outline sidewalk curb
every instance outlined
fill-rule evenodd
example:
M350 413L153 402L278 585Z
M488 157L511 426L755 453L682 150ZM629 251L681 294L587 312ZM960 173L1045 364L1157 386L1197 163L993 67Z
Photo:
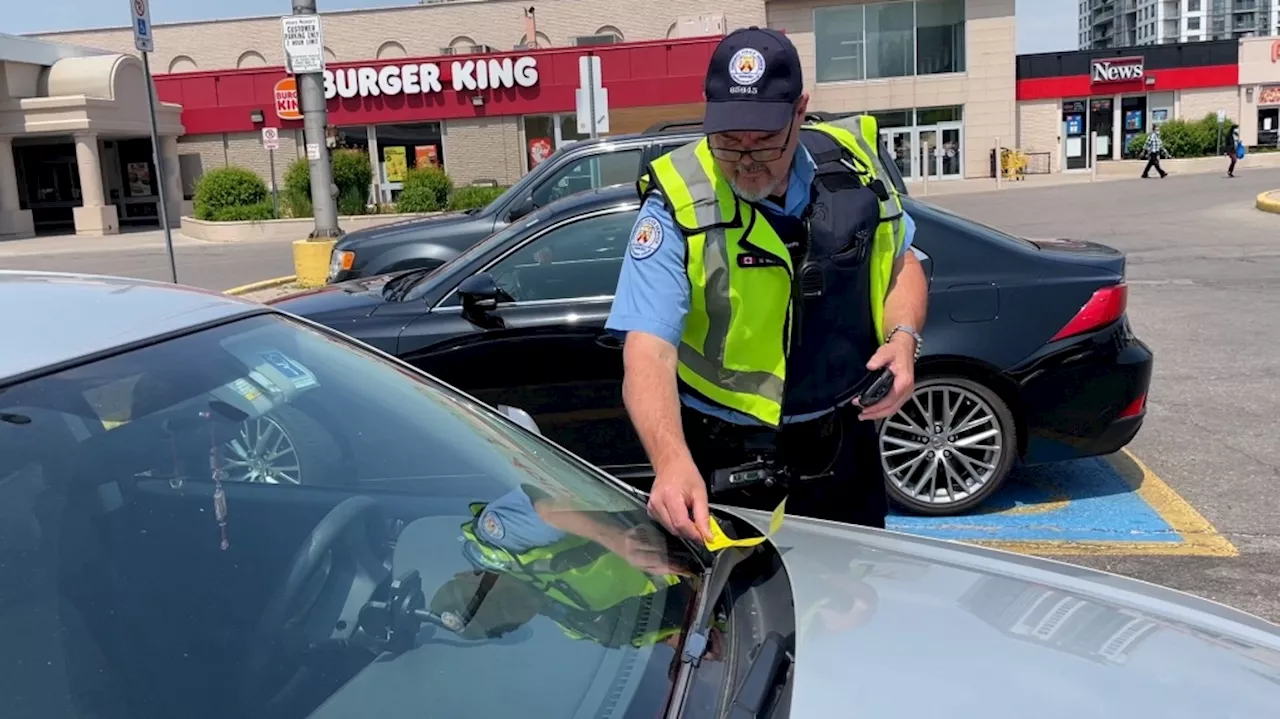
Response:
M1257 196L1256 203L1256 208L1262 211L1271 213L1280 214L1280 190L1274 190L1261 193Z
M224 291L224 294L236 296L242 295L261 290L269 289L287 284L296 280L296 275L290 275L265 280L231 288Z

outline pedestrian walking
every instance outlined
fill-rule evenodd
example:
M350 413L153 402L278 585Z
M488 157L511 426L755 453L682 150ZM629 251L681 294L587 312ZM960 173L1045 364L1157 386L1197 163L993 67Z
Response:
M1142 173L1142 178L1146 179L1153 168L1158 172L1161 178L1164 178L1168 173L1162 169L1160 162L1161 156L1165 154L1164 146L1160 134L1159 126L1154 126L1147 138L1144 148L1148 161Z
M1230 135L1230 139L1226 153L1229 159L1228 178L1235 177L1234 173L1237 162L1243 155L1242 148L1238 127L1232 127Z

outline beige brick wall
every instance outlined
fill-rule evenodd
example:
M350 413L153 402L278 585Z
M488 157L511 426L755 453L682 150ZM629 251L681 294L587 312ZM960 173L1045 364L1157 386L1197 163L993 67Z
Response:
M330 60L347 62L377 59L379 48L389 42L398 43L409 57L433 56L463 37L499 50L512 50L526 32L523 9L532 3L512 0L457 0L448 3L368 10L323 13L324 37ZM157 48L151 59L156 72L226 69L257 64L283 65L279 15L198 23L161 24L154 27ZM625 41L663 39L679 16L712 12L705 8L695 8L680 0L559 0L537 5L537 30L555 46L569 46L572 37L593 34L605 25L619 29ZM134 54L131 28L120 28L40 34L35 37ZM765 0L718 0L713 11L725 15L728 28L765 24Z
M965 172L970 177L989 176L989 154L998 136L1004 146L1015 140L1015 90L1016 80L1014 0L969 0L966 4L966 73L816 84L815 62L814 7L841 3L830 0L772 0L767 7L769 27L784 29L796 45L801 57L806 83L811 93L811 109L830 111L861 111L894 110L938 106L963 105Z
M1049 168L1050 172L1058 172L1060 168L1062 122L1060 101L1055 99L1018 103L1018 132L1016 146L1023 151L1029 153L1050 153Z
M1208 114L1214 114L1220 110L1226 110L1228 119L1239 122L1241 115L1240 109L1241 101L1239 87L1229 87L1198 90L1184 90L1179 93L1177 117L1187 121L1196 121Z
M456 186L468 185L477 180L494 180L503 185L511 185L522 175L523 140L518 117L496 117L446 121L443 130L443 152L444 166Z
M198 154L201 158L201 169L206 172L211 169L232 166L242 167L254 171L271 187L270 167L271 159L267 151L262 148L260 133L228 133L222 134L184 136L178 140L179 155ZM300 131L281 131L280 138L280 149L275 152L276 182L283 187L284 175L290 163L305 153Z

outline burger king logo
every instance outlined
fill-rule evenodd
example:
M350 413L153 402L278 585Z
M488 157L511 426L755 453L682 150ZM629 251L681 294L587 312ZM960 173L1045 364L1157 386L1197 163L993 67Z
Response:
M304 119L299 104L296 81L294 77L287 77L277 82L274 87L274 100L276 116L284 120L299 120Z

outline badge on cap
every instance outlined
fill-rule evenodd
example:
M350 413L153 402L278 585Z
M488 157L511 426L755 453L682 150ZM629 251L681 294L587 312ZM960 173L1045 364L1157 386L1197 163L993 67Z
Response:
M663 237L663 231L657 220L651 217L646 217L637 224L630 245L630 253L633 258L639 260L652 256L660 247Z
M482 515L480 523L482 531L490 538L496 541L502 540L505 535L505 528L501 520L491 511L487 511Z
M755 85L763 76L765 69L765 61L763 55L758 51L752 48L743 48L734 53L730 61L729 74L735 84L745 86Z

